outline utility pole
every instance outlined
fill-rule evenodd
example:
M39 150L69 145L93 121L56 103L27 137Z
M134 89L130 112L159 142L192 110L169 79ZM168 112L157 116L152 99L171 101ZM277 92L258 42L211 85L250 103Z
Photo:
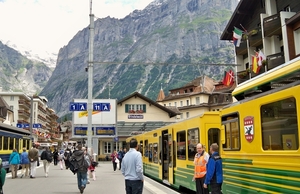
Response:
M31 98L30 107L30 139L32 142L33 144L33 96L29 97Z
M93 90L93 54L94 34L94 16L92 13L92 0L90 0L90 15L89 13L90 19L90 24L89 28L90 32L89 43L89 52L88 71L88 102L87 106L88 112L88 120L87 139L88 151L91 156L92 152L91 154L92 144L92 116L93 106L92 102L93 96L92 92Z

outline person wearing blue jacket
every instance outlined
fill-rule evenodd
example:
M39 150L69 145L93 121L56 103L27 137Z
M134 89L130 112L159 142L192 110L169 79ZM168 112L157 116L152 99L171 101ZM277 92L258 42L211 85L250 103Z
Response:
M21 172L21 178L23 178L24 174L24 169L25 171L25 177L28 177L29 175L29 170L30 162L28 157L28 153L26 152L26 148L24 147L20 157L20 163L22 167Z
M221 187L223 182L223 178L222 159L218 152L218 147L217 143L213 143L210 147L210 151L211 155L208 161L207 166L207 171L206 176L203 187L207 189L207 185L210 185L211 193L212 194L222 194Z
M12 179L17 178L17 174L18 166L20 163L20 158L19 154L16 149L13 149L13 151L10 156L9 158L9 162L12 174Z

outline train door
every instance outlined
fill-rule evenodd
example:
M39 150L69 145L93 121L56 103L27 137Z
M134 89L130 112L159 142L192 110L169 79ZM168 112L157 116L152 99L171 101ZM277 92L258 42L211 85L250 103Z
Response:
M172 130L165 130L163 131L162 132L162 148L161 152L162 168L162 172L163 182L168 185L173 184L173 143Z
M219 150L221 146L220 143L221 143L220 138L220 129L215 127L215 126L207 124L206 127L206 129L210 129L208 131L206 150L209 154L209 148L212 143L217 143L219 146Z

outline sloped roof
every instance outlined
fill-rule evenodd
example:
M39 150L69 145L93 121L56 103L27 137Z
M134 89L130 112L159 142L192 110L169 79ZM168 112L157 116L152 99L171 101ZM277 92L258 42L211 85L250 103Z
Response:
M118 101L117 104L121 104L129 99L134 98L132 97L137 98L137 97L142 99L149 103L166 112L169 113L169 116L172 117L176 116L178 114L172 110L168 109L167 107L163 106L152 100L148 98L137 92L135 92L130 95Z
M253 13L253 10L255 10L255 7L260 6L260 2L259 2L256 0L240 0L228 23L222 34L220 38L220 40L232 40L234 27L242 28L240 26L243 22L244 21L252 17Z
M156 101L159 102L163 101L165 97L165 95L163 91L163 89L161 89L159 93Z

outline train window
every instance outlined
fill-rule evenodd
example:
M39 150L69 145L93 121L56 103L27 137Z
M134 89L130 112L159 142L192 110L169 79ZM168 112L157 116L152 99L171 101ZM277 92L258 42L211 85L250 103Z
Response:
M0 139L0 150L2 150L2 149L3 145L2 147L3 143L3 136L1 136Z
M223 149L226 150L239 150L240 148L240 133L238 121L238 115L236 114L228 116L225 117L222 117L222 123L225 127L225 144L223 144Z
M16 138L15 139L15 143L14 148L18 150L18 152L20 148L19 147L20 143L19 145L20 139Z
M295 98L289 98L282 100L278 101L261 106L262 141L262 145L264 150L297 150L299 147L298 130L298 126L296 106L296 102Z
M177 135L177 158L180 159L185 160L186 158L186 138L185 131L180 131L182 132L178 132Z
M14 144L15 138L9 138L9 149L12 149L10 150L14 149Z
M8 137L4 137L3 140L3 150L8 150L9 146L9 138Z
M149 144L149 151L148 149L149 153L148 157L149 155L148 159L149 157L149 162L152 162L153 157L153 153L152 144Z
M139 144L140 148L139 151L140 151L142 156L143 156L143 141L140 141L140 146Z
M197 152L196 150L196 146L199 142L199 130L197 127L196 129L192 129L188 130L188 159L193 161L196 153Z
M145 151L145 157L148 157L149 154L148 149L148 140L145 140L145 147L144 145Z
M157 154L158 150L158 144L156 143L154 144L153 145L153 161L154 163L158 163L158 152Z

